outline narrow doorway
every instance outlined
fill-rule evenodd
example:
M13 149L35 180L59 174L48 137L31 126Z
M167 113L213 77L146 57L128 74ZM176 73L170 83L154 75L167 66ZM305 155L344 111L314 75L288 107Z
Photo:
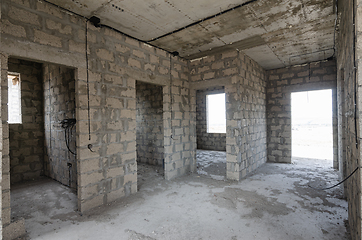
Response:
M217 87L201 90L197 90L196 95L196 120L197 150L196 157L198 174L204 175L218 180L222 180L226 179L226 109L225 92L224 87Z
M152 180L164 178L164 134L163 101L163 87L158 85L151 84L139 81L136 81L136 108L137 112L136 119L137 128L136 139L137 165L137 179L138 189L140 189L147 186L147 184L153 182Z
M318 159L320 163L322 162L329 166L333 166L333 145L332 100L332 89L322 90L298 92L292 93L291 97L292 121L292 156L293 160L302 158L305 159Z
M75 70L62 66L51 64L34 62L20 59L10 58L8 62L8 100L9 148L9 160L10 176L10 209L12 222L21 219L25 219L26 226L33 223L35 219L56 217L57 213L74 214L77 209L77 166L75 132L76 125L75 116Z
M77 147L76 140L75 85L75 70L66 67L53 64L43 64L44 107L45 148L44 169L45 175L75 190L77 189Z

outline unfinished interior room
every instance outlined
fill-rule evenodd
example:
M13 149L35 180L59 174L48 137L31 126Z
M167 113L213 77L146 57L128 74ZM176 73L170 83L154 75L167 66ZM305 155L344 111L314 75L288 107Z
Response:
M361 166L362 88L362 71L358 68L362 55L362 0L153 0L147 1L95 0L0 0L1 145L0 235L4 240L21 239L167 239L288 240L292 239L361 240L362 178Z

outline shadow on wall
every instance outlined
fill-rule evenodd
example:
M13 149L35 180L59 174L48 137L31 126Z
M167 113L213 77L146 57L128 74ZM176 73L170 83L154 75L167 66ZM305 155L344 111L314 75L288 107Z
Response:
M136 119L137 125L136 141L137 145L137 162L163 166L164 164L164 134L163 111L163 87L138 81L136 83L136 95L137 101L136 105L137 113Z

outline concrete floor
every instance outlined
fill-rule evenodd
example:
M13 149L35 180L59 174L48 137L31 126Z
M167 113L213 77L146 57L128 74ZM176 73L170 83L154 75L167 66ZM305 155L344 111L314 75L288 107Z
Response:
M337 188L326 191L318 191L311 189L306 185L321 186L330 185L337 181L337 174L328 162L322 160L294 159L293 164L265 164L252 175L238 183L224 180L216 180L209 176L193 174L170 181L163 181L162 168L143 165L139 165L139 192L109 206L98 208L86 214L76 212L76 195L68 188L48 179L12 186L12 209L14 218L24 217L28 236L24 239L125 239L129 240L144 239L230 239L257 240L272 239L284 240L297 239L321 239L336 240L349 239L345 225L347 217L347 202L343 200L341 188Z
M197 173L200 175L204 175L212 178L216 180L225 180L226 178L226 152L224 151L219 151L201 150L197 150L196 156L197 162Z

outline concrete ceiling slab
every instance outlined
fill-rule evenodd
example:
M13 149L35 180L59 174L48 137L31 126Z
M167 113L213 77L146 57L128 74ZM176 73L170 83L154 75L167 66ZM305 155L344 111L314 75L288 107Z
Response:
M189 18L183 13L176 8L169 4L165 4L165 0L150 0L146 1L140 0L125 1L121 0L113 0L94 13L94 15L100 18L103 24L111 25L113 27L117 29L121 28L123 32L127 33L127 34L144 41L148 41L172 31L173 31L177 28L187 25L193 22L193 20ZM165 21L165 19L172 19L172 21Z
M234 42L249 38L253 36L260 35L266 33L265 29L263 27L260 23L254 16L253 12L248 8L239 8L234 10L227 14L221 15L215 18L199 23L209 31L212 35L216 35L225 44L230 44Z
M274 1L266 0L260 0L246 6L253 11L255 16L260 22L267 32L275 31L279 29L287 28L291 25L296 25L306 21L303 18L302 3L298 0L272 0Z
M321 60L334 55L334 26L336 17L333 0L197 0L151 0L147 1L139 0L128 1L120 0L47 0L53 3L87 17L96 16L100 18L102 24L107 25L136 38L171 52L178 51L181 57L188 59L197 58L213 53L234 49L242 50L266 69L305 63L307 61Z
M251 48L244 50L243 51L246 55L251 56L252 59L260 64L263 68L267 70L272 69L281 68L286 66L273 52L268 46L264 45L260 46Z
M186 29L167 36L151 42L153 45L160 46L162 45L164 49L172 52L174 51L178 51L181 57L185 57L196 53L203 52L216 47L226 45L215 36L209 33L205 28L200 25L195 25Z
M76 1L70 0L50 0L48 1L58 6L60 6L64 8L86 17L91 17L95 11L102 8L105 4L108 4L109 0L80 0Z

